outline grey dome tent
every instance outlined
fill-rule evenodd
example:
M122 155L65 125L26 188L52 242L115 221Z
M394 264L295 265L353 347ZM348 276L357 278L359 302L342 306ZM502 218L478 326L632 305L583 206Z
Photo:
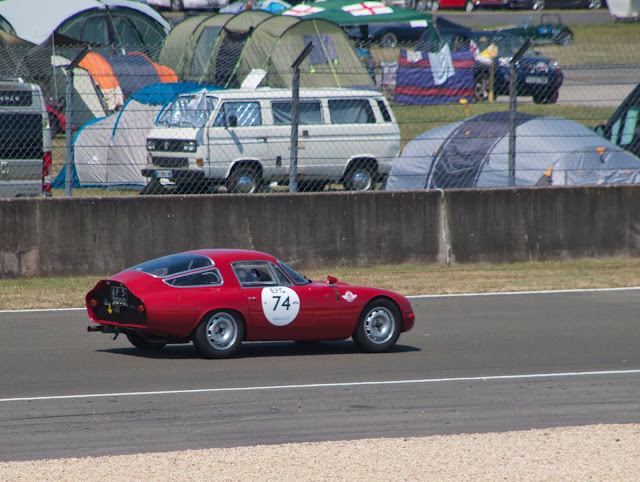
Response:
M508 151L509 137L508 112L491 112L425 132L407 144L399 157L395 160L385 185L386 190L404 190L499 187L508 186ZM518 113L516 119L515 186L552 185L578 185L640 183L640 159L610 143L585 126L564 118L545 117Z

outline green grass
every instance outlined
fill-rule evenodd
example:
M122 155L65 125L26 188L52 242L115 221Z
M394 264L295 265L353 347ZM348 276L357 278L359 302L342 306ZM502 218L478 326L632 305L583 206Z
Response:
M324 280L330 274L345 282L356 285L372 286L390 289L406 295L463 293L468 292L503 292L510 291L607 288L640 286L640 258L614 258L571 261L533 262L495 265L487 264L453 265L415 264L388 266L358 267L348 266L331 266L318 269L300 270L313 280ZM61 278L0 279L0 310L21 309L47 309L84 307L84 295L93 287L98 280L107 276L103 275Z

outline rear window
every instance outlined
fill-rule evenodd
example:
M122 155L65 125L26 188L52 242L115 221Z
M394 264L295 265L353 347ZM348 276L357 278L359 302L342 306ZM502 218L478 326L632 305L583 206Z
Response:
M368 99L339 99L337 100L329 100L328 103L330 114L332 124L356 124L375 123L375 117Z
M0 110L0 159L42 159L43 153L43 119L41 113L24 113L8 112Z
M129 268L129 270L143 272L150 275L158 277L165 277L180 273L214 265L213 261L209 258L202 255L187 253L179 253L152 260Z

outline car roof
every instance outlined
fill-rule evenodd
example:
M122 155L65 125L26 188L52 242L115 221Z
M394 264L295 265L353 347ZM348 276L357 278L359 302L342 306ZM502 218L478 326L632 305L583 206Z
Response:
M289 100L293 97L291 89L286 89L265 87L254 89L239 89L206 91L207 96L217 97L223 99L242 99L246 98L259 99L276 99ZM383 96L380 92L373 90L334 88L332 89L329 88L325 89L300 89L300 98L316 98L320 97L339 98L366 97L379 98ZM182 95L191 96L198 93L197 91Z
M203 255L208 257L213 260L215 265L222 263L228 264L236 261L247 260L266 260L276 262L277 260L274 256L260 251L237 249L201 249L199 250L187 251L190 253Z

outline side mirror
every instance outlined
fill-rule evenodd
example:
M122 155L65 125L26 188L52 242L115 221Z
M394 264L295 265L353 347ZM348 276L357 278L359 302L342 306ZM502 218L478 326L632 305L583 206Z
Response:
M336 277L332 276L329 275L327 278L327 283L330 284L334 284L339 280Z

